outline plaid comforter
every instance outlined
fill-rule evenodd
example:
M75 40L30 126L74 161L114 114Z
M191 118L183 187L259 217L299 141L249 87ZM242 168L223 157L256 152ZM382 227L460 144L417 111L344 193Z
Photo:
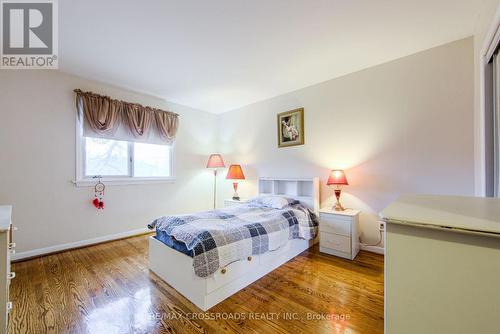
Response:
M147 227L165 232L175 240L184 242L188 250L193 250L193 265L195 274L200 277L206 277L233 262L246 259L250 255L260 254L277 249L283 245L290 239L313 239L317 236L318 222L316 216L308 209L299 204L290 205L282 209L277 209L251 204L244 204L227 208L188 215L168 216L157 219Z

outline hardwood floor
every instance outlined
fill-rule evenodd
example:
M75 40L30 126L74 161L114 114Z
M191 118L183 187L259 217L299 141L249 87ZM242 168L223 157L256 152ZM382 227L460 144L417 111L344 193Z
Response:
M155 275L148 270L148 249L147 236L140 236L47 256L13 264L13 269L17 275L11 286L11 298L14 306L10 316L10 333L165 333L222 333L226 332L253 333L383 333L383 256L361 251L354 262L319 253L317 246L311 248L246 288L204 313Z

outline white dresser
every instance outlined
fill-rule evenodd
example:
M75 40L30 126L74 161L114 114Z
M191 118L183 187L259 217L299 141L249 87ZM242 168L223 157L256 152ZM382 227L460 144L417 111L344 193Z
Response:
M15 245L11 242L12 238L12 229L11 220L12 206L0 206L0 333L7 333L8 318L8 314L12 306L9 300L9 288L11 279L15 277L15 273L10 273L10 256L14 251Z
M359 241L359 217L360 211L356 210L348 209L344 211L335 211L329 208L320 209L320 252L329 254L353 260L358 253L360 248Z
M475 333L500 333L500 199L473 197L406 195L399 198L380 213L386 222L385 267L385 333L391 334L444 333L464 334Z

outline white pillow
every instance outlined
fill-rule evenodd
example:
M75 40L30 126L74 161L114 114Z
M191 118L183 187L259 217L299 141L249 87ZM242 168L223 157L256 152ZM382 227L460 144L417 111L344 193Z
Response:
M250 202L260 205L273 208L280 209L281 209L289 205L292 202L287 198L282 196L272 195L266 195L264 196L260 196L253 199Z

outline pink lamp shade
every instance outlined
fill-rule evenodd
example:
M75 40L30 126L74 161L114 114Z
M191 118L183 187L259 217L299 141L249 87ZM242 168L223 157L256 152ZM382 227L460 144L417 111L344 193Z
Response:
M224 168L225 166L225 165L222 158L220 154L213 154L209 157L206 168Z
M214 192L213 205L214 211L216 208L216 192L217 184L216 186L217 178L217 168L224 168L225 166L224 162L220 154L211 154L208 160L206 168L210 168L213 169L214 177Z
M232 164L234 165L230 165L226 178L227 179L245 179L242 169L240 165Z
M343 170L332 170L327 181L327 185L348 185L348 183L347 179Z
M229 167L226 179L239 180L244 180L245 178L242 169L240 165L233 164ZM233 184L234 194L232 198L235 200L239 201L241 199L240 198L237 192L238 187L238 183L236 180Z

